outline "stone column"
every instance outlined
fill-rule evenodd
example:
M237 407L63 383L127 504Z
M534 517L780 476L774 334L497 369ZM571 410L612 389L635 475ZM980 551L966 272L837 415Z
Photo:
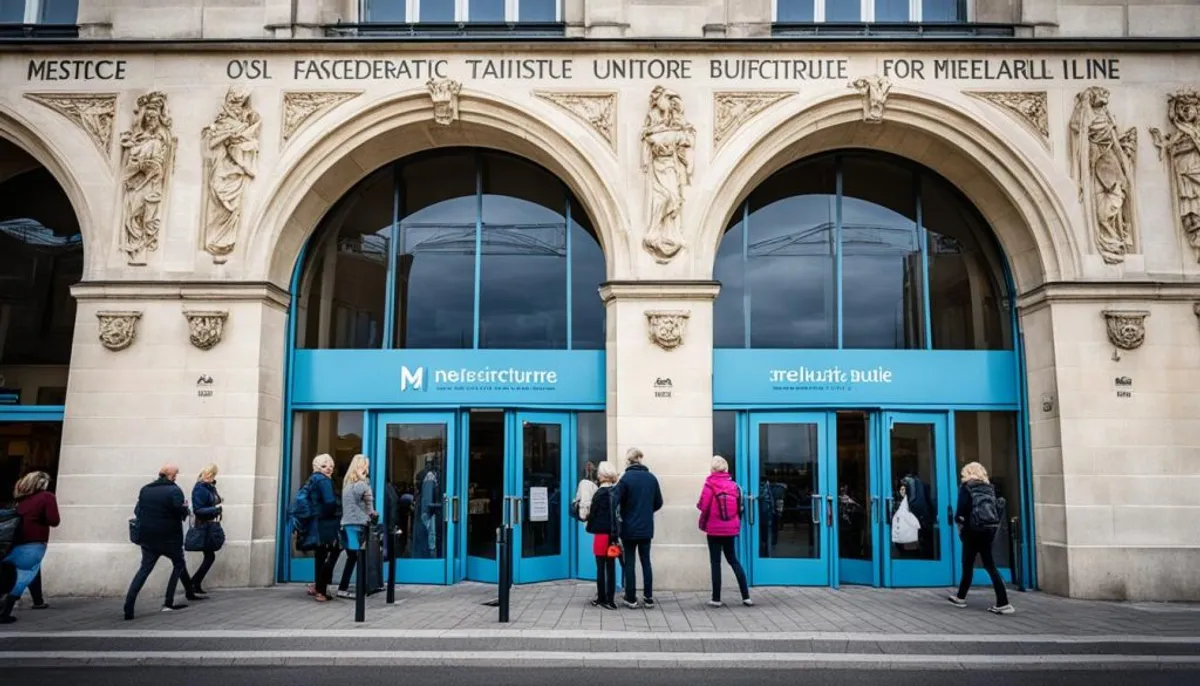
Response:
M126 284L82 283L72 290L79 302L68 387L57 491L63 524L54 532L45 565L47 590L50 595L122 595L141 559L136 547L128 542L127 520L131 517L140 487L153 480L162 463L179 465L178 483L189 501L197 474L207 462L219 467L218 488L224 500L223 525L228 537L205 586L258 586L272 584L275 570L278 488L287 296L277 288L260 284ZM192 328L184 312L227 313L218 341L209 331ZM169 565L160 563L138 606L157 610ZM200 562L190 558L190 570Z
M696 503L702 483L709 471L712 452L712 311L719 284L710 281L634 282L609 282L600 289L607 311L607 399L608 457L624 469L624 453L633 446L643 450L646 466L659 478L666 504L656 517L653 555L655 588L681 590L708 588L709 580L707 549L702 534L698 531Z

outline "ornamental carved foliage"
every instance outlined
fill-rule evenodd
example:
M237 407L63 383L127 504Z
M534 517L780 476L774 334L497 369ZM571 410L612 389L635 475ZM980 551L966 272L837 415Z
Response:
M228 311L184 311L184 315L188 321L190 342L196 347L202 350L210 350L220 343L223 337L224 326L228 318Z
M1123 350L1134 350L1143 344L1145 337L1145 320L1149 315L1149 311L1117 310L1106 310L1101 313L1106 320L1107 334L1110 341L1117 348Z
M261 118L250 105L251 90L244 86L232 86L225 96L220 110L213 121L202 130L203 153L201 248L212 255L215 264L225 263L234 248L242 216L242 210L246 193L257 172Z
M1157 128L1149 129L1160 160L1166 155L1169 161L1173 215L1176 219L1178 229L1187 240L1200 261L1200 93L1193 89L1183 89L1168 96L1168 119L1174 129L1165 134Z
M167 213L168 196L178 142L172 131L173 123L168 111L166 94L154 91L138 97L132 128L120 135L121 159L122 222L121 247L127 255L129 265L144 266L147 262L148 253L157 250L160 235Z
M559 107L589 126L607 142L611 149L616 150L617 92L560 92L540 91L534 93L535 96Z
M714 95L714 128L713 135L714 147L719 149L730 136L755 116L773 105L793 96L791 92L768 92L719 92Z
M672 350L682 345L690 312L686 311L646 311L646 315L650 340L664 350Z
M110 156L118 94L114 93L26 93L25 97L54 111L67 118L82 129L106 158Z
M99 339L103 346L109 350L115 352L127 348L133 343L136 336L136 325L143 313L136 311L107 311L96 313L99 321Z
M696 136L696 128L687 121L681 96L674 92L657 85L650 94L649 105L641 135L641 169L646 175L646 205L648 209L647 228L642 241L643 248L660 264L666 264L685 247L682 229L682 212L685 199L684 190L690 185L694 169L693 158Z
M459 119L459 106L458 97L462 87L461 83L451 79L443 78L441 79L429 79L426 84L431 96L435 123L444 126L448 126Z
M967 91L967 95L990 103L1001 109L1039 135L1043 144L1048 146L1049 136L1048 95L1046 91Z
M877 75L865 77L861 77L850 82L847 87L857 90L863 96L863 121L869 123L882 123L887 100L893 87L891 81L885 77Z
M283 122L281 130L282 141L285 145L308 121L318 118L339 105L360 95L362 91L289 91L283 93Z
M1078 197L1083 206L1088 228L1096 249L1106 264L1119 264L1133 251L1136 213L1134 185L1137 132L1134 127L1121 132L1109 109L1110 92L1104 87L1090 87L1077 94L1074 109L1069 125L1069 155L1071 175L1078 185Z

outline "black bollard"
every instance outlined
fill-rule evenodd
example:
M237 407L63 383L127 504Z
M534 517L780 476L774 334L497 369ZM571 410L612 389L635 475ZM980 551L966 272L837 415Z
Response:
M398 544L399 536L395 531L389 531L388 548L387 594L386 599L387 604L395 604L395 567L397 554L396 549L396 545Z
M365 622L366 581L367 567L367 552L369 548L367 542L371 533L371 526L370 522L360 528L364 534L357 543L358 547L358 557L356 575L355 618L356 623Z
M511 562L511 547L509 543L510 529L501 526L497 531L498 561L498 587L499 623L509 623L509 609L512 567Z
M1022 541L1020 525L1021 525L1019 518L1013 518L1010 522L1010 563L1019 592L1024 592L1027 590L1024 578L1023 569L1023 561L1021 541Z

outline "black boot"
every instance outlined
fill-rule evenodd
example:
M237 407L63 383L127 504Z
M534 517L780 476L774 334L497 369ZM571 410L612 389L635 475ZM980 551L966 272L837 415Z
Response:
M12 612L18 597L11 595L5 595L2 602L0 602L0 624L10 624L16 622L17 618L13 616Z

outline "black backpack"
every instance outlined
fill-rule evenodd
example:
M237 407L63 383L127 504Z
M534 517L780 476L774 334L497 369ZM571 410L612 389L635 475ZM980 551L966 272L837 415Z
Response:
M0 509L0 559L5 558L14 546L21 529L23 519L21 515L16 512L18 511L14 508L8 508Z
M968 526L972 531L981 532L996 532L1001 526L1000 509L994 488L991 484L972 482L966 486L971 499L971 511Z

